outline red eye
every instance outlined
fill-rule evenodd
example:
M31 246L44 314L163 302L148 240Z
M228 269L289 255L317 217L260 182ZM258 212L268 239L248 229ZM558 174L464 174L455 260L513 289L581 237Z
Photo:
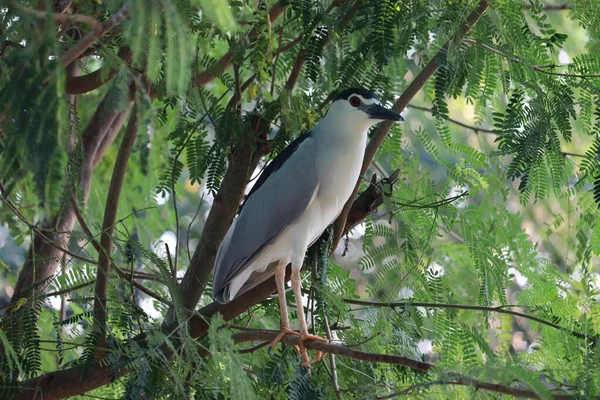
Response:
M350 104L354 107L356 107L360 106L361 102L359 98L355 96L354 96L349 99Z

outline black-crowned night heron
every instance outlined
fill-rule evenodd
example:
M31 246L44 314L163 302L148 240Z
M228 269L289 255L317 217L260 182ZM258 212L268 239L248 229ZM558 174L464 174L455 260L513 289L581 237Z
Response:
M326 115L312 130L301 135L280 153L265 169L248 195L238 216L234 221L220 245L216 259L213 292L214 299L221 303L227 303L274 275L278 290L281 318L281 332L273 342L273 347L287 334L300 335L300 353L306 366L311 362L302 343L308 340L327 341L322 338L309 334L304 316L300 272L307 249L338 216L352 193L359 176L367 142L367 130L374 124L383 120L402 121L402 116L380 105L374 93L360 88L342 91L332 103ZM296 301L299 324L299 334L290 328L285 297L285 270L288 263L292 266L291 282ZM319 353L314 361L318 361L323 356Z

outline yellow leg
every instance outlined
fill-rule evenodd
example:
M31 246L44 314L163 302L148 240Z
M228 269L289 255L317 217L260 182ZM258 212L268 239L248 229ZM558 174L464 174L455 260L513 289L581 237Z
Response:
M278 336L272 341L271 346L274 349L276 346L283 338L286 334L290 334L298 336L300 334L290 328L288 313L285 295L285 278L286 264L280 263L277 267L275 271L275 278L277 287L280 309L281 330Z
M326 353L323 353L317 350L317 355L315 359L311 360L308 355L303 342L310 340L315 340L327 343L327 339L317 336L309 334L306 322L303 308L301 288L301 283L300 270L292 269L291 281L296 301L300 332L300 353L305 367L320 360L325 357Z

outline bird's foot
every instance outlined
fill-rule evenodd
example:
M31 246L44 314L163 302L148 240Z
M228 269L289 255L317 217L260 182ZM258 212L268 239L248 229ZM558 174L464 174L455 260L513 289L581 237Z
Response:
M293 330L288 326L290 325L282 325L281 330L279 334L271 343L271 348L274 349L277 345L282 340L284 336L288 334L298 336L300 336L300 333Z
M300 333L300 345L299 352L303 362L303 366L307 367L314 363L318 362L325 357L327 353L316 350L316 357L312 360L308 355L306 347L304 346L304 342L313 340L325 343L329 343L327 339L317 336L308 334L304 334Z

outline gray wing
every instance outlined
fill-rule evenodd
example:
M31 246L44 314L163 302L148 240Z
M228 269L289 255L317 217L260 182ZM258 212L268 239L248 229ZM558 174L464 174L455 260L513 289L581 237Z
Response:
M278 236L282 232L300 217L313 200L318 189L318 178L315 167L315 141L308 132L297 139L273 160L265 170L246 200L240 213L230 228L219 248L216 259L213 297L220 302L226 302L227 297L225 292L230 281L269 247ZM244 287L238 294L242 293L251 287ZM267 272L272 274L272 267ZM259 279L264 281L269 276Z

